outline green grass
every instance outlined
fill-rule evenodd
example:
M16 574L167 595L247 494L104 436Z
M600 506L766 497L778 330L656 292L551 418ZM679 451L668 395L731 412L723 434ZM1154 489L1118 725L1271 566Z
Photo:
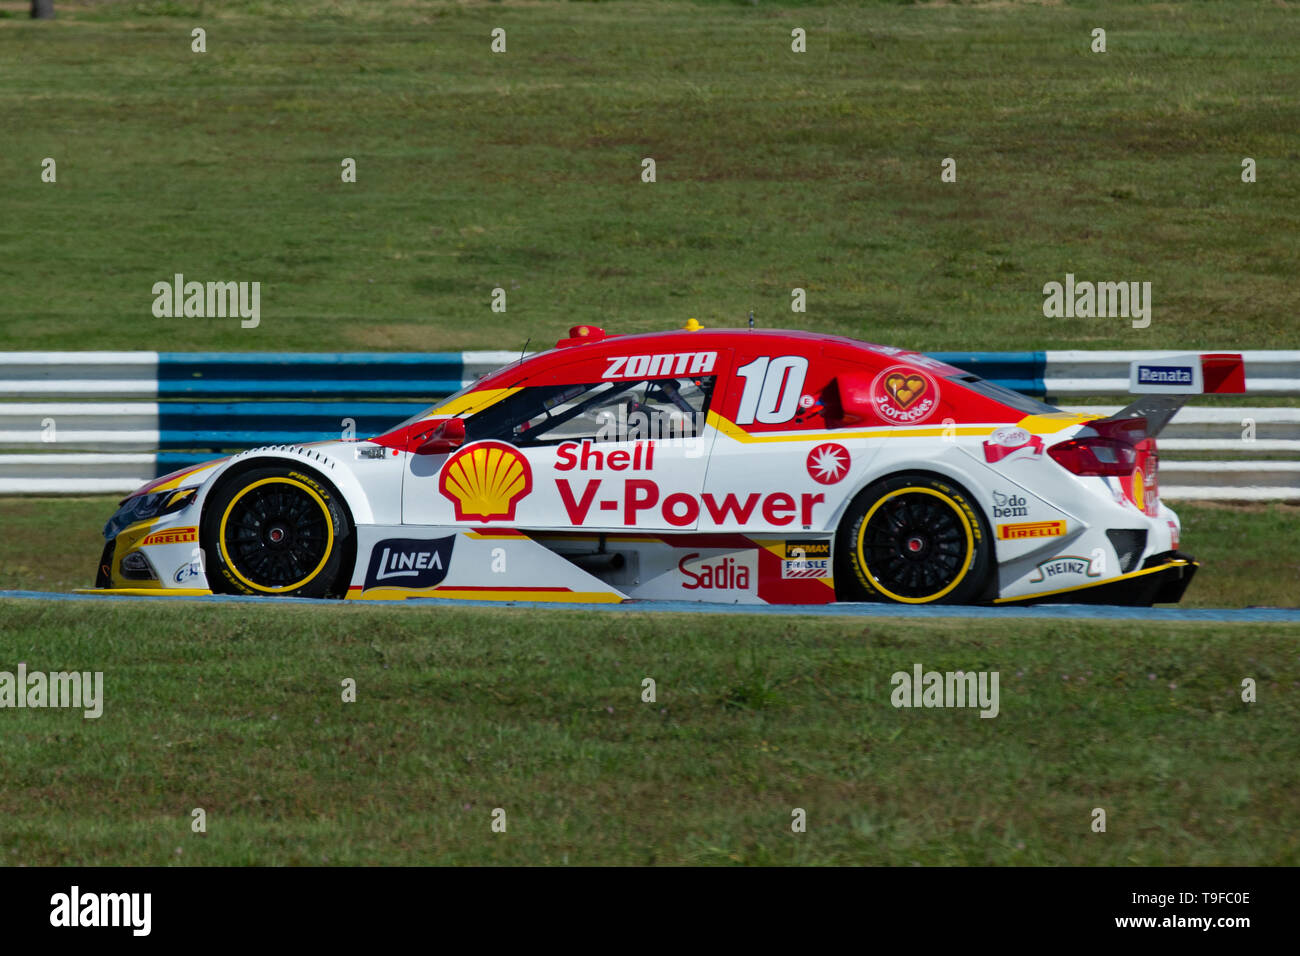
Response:
M709 324L738 324L751 308L762 325L802 327L923 349L1284 347L1295 342L1294 242L1300 185L1293 132L1300 124L1300 22L1286 4L1263 2L1091 5L830 4L798 9L745 3L480 4L315 2L60 2L55 22L0 19L0 290L0 349L432 350L545 344L579 321L630 331L675 327L692 315ZM1121 319L1045 320L1041 287L1069 271L1084 279L1152 281L1155 318L1145 331ZM151 286L178 271L193 279L263 282L261 327L242 331L237 320L153 318ZM1108 29L1108 54L1088 52L1094 26ZM489 32L506 28L509 53L489 53ZM209 53L190 53L190 29L205 27ZM790 289L808 290L808 313L790 313ZM1240 182L1242 156L1258 160L1258 183ZM58 160L58 184L40 182L41 159ZM958 183L940 183L940 160L957 159ZM792 28L808 30L808 53L790 52ZM640 183L640 161L656 158L658 183ZM358 160L358 183L340 182L342 158ZM491 289L508 291L508 313L489 311Z
M1180 606L1201 607L1297 606L1300 589L1300 537L1296 533L1300 507L1280 503L1225 505L1175 502L1174 506L1183 522L1182 549L1196 556L1203 564ZM117 495L80 498L0 497L0 577L0 590L66 591L92 585L95 566L103 546L101 528L116 506Z
M0 759L0 853L5 864L1098 864L1295 864L1300 862L1300 680L1294 627L943 621L663 616L520 610L116 604L94 606L0 600L0 669L103 671L106 703L98 721L67 710L7 710ZM1001 714L982 720L974 710L894 709L890 676L920 662L926 670L998 670ZM1245 676L1258 681L1258 703L1240 701ZM791 832L792 809L807 811L807 833ZM341 680L356 680L357 702L341 702ZM207 833L190 832L195 807L207 814ZM1105 834L1090 829L1096 806L1108 812ZM656 680L656 702L640 701L645 677ZM489 828L496 807L506 810L506 833Z

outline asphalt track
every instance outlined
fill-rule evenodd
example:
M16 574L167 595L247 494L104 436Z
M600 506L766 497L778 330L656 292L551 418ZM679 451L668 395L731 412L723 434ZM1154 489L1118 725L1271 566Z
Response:
M1025 607L907 606L888 604L841 603L830 605L729 605L674 601L635 601L618 604L578 604L547 602L513 602L437 599L349 602L322 599L245 597L220 595L163 597L106 595L10 590L0 590L0 599L100 602L109 601L134 602L266 603L269 599L280 605L395 605L424 608L507 607L535 610L575 610L626 613L755 614L773 616L951 619L1069 619L1131 621L1227 623L1300 623L1300 608L1249 607L1236 609L1182 608L1141 608L1094 605L1044 605Z

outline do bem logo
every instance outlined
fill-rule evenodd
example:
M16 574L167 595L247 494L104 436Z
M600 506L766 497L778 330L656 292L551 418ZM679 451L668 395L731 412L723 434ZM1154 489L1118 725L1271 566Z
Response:
M1026 517L1028 512L1026 499L1022 496L1005 494L994 490L992 496L993 503L992 514L994 518Z

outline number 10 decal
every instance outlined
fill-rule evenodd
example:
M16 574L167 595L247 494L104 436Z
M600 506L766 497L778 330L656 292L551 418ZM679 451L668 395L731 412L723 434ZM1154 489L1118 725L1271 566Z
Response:
M745 379L735 424L746 425L755 423L776 424L787 422L793 418L801 395L808 368L808 359L802 356L782 356L774 358L765 356L737 369L736 374Z

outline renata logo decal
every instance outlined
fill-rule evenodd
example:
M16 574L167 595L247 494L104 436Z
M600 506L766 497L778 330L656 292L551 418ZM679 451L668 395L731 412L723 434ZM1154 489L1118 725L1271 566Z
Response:
M615 356L607 359L608 365L602 375L603 379L622 378L660 378L711 373L716 363L717 352L685 352L649 355Z
M1186 366L1154 366L1138 365L1138 382L1144 384L1182 385L1191 386L1194 382L1194 369Z
M1050 521L1003 524L998 524L998 539L1003 540L1015 540L1033 538L1043 538L1061 536L1066 533L1066 522L1062 520Z
M180 527L153 532L141 541L141 546L159 545L196 542L198 537L197 528L193 527Z
M431 540L411 539L386 539L377 543L373 549L364 585L365 589L381 586L421 589L434 587L445 579L455 539L455 535Z
M512 446L498 441L484 441L465 446L449 458L442 468L439 478L439 491L454 504L456 521L476 520L481 521L514 520L517 503L532 490L531 468L525 457Z
M904 366L896 366L878 374L873 381L870 391L871 400L875 409L882 419L892 424L911 425L919 423L929 418L938 407L939 389L937 382L930 374Z
M798 516L801 525L813 525L813 506L826 500L824 495L803 493L797 497L784 492L740 495L728 493L720 497L708 492L698 496L685 492L674 492L662 497L659 484L651 479L628 479L622 482L621 492L615 491L604 496L616 483L594 478L587 481L580 492L576 492L569 479L556 479L557 489L571 525L582 526L593 509L615 513L613 521L592 523L617 524L634 527L642 520L642 512L651 512L650 526L654 526L654 511L667 526L682 528L692 526L705 514L716 525L746 525L760 520L766 524L778 527L793 524Z
M830 562L831 554L829 541L788 541L784 542L782 561L782 579L815 578L825 578L830 576Z
M1021 457L1039 457L1044 449L1044 442L1040 437L1030 434L1027 430L1017 427L1004 427L994 431L988 440L982 443L986 462L991 463L1002 461L1022 453Z
M1073 576L1100 577L1100 571L1095 569L1090 559L1076 556L1063 555L1053 559L1039 563L1036 570L1037 576L1029 579L1030 583L1040 583L1051 578L1063 576Z
M558 471L569 471L575 469L586 471L610 470L615 471L653 470L655 441L636 441L631 450L622 448L602 449L594 442L587 440L582 442L564 442L557 447L557 460L554 468Z
M825 485L835 484L848 473L850 461L850 453L839 443L823 443L811 449L806 459L806 467L809 474L815 481Z
M679 562L678 568L684 579L680 586L686 590L749 590L757 575L752 556L726 556L721 558L701 561L699 552L685 555Z

